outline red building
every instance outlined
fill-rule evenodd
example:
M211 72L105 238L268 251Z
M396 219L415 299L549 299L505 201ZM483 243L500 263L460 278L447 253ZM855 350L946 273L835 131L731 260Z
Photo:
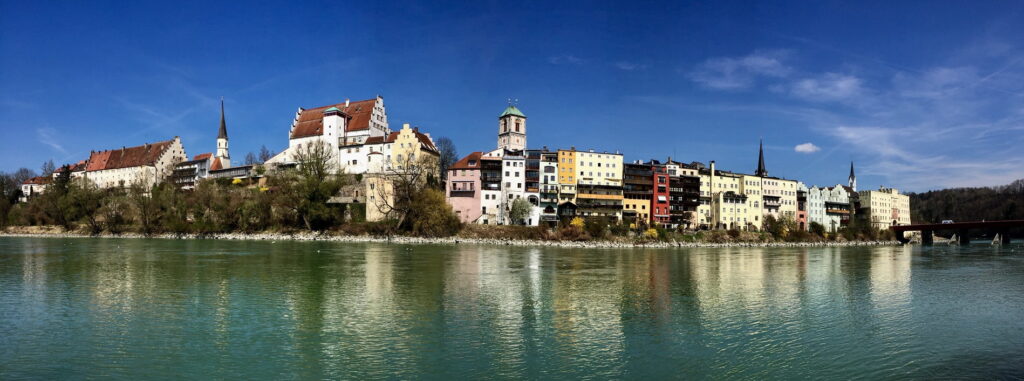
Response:
M652 177L652 193L650 211L651 209L651 221L652 225L668 225L671 223L670 200L670 177L665 166L655 161L651 161Z

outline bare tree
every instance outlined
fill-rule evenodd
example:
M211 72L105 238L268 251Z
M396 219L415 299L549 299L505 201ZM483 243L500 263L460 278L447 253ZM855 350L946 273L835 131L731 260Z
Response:
M436 142L436 146L439 152L439 164L440 174L442 181L447 181L447 171L458 159L457 150L453 141L446 137L440 137Z
M264 144L260 149L258 155L259 163L262 164L266 162L268 160L273 157L273 154L270 152Z
M56 169L55 165L52 159L43 163L41 167L41 176L49 176L53 174Z
M26 168L20 168L11 175L12 180L19 186L25 181L29 179L37 176L35 172L30 169Z
M249 152L245 157L245 165L252 165L259 164L259 162L257 162L257 159L255 154L251 152Z
M372 205L383 215L385 220L394 221L393 230L400 228L413 210L415 198L428 187L428 178L436 175L438 169L438 158L431 155L424 155L418 158L406 157L386 164L384 169L381 173L368 176L366 180L372 184L374 195Z
M275 205L301 220L302 224L309 230L314 230L322 228L333 220L332 210L327 205L328 200L335 195L343 184L344 179L340 176L335 157L328 143L321 142L311 144L298 151L295 155L297 168L275 174L271 180L276 192L275 199Z

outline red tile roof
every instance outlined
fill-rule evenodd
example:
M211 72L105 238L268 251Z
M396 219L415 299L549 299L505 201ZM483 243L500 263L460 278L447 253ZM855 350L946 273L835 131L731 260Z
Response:
M40 176L36 177L30 178L21 183L27 185L32 184L37 185L48 184L52 181L52 177L48 176Z
M479 169L481 164L480 165L480 160L483 153L478 151L479 152L474 152L461 159L452 165L449 169ZM469 161L474 161L474 165L470 165Z
M347 117L346 130L349 132L369 129L371 115L377 99L374 99L352 102L346 107L345 102L341 103L302 110L299 115L291 134L290 139L294 139L313 136L319 136L323 134L323 114L326 109L333 107L337 108Z
M170 147L174 140L168 140L151 144L147 144L140 146L128 147L120 149L92 152L86 166L86 171L94 171L132 167L150 165L154 165L166 149Z
M74 164L66 164L57 169L55 172L60 172L65 170L65 168L69 169L72 172L80 172L86 169L87 160L82 160Z
M195 160L199 160L208 159L212 157L212 153L203 153L201 154L196 155L193 157L193 161Z
M215 158L209 169L211 171L219 170L224 168L223 165L222 160L219 158Z

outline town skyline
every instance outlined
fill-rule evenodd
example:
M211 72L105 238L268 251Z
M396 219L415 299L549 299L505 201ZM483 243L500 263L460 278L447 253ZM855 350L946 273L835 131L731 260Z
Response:
M279 8L250 7L233 13L216 5L204 12L188 4L172 11L151 5L129 7L116 14L104 9L6 3L4 8L9 16L44 12L54 17L45 34L25 17L0 18L0 90L1 170L36 169L49 158L60 164L86 159L90 151L138 145L180 136L188 156L215 151L220 96L224 96L235 162L264 145L276 153L288 146L288 127L297 108L382 97L388 102L392 127L407 123L454 140L461 156L493 144L493 126L507 99L514 98L531 119L530 148L579 148L624 153L626 162L641 160L716 161L721 169L749 174L755 170L758 139L764 137L767 164L773 175L825 186L843 183L850 161L855 162L863 189L884 185L914 192L948 187L1003 185L1023 176L1022 139L1024 60L1012 36L1020 34L1019 7L990 6L962 16L953 6L937 5L931 20L902 20L912 9L890 9L893 20L868 11L821 4L794 13L820 17L789 27L781 25L798 15L777 8L658 6L622 21L614 19L616 5L605 4L586 10L554 7L545 15L525 7L499 10L481 4L450 10L441 6L300 6L292 17L273 19ZM827 22L853 21L877 26L854 36ZM344 26L308 19L344 11L351 15ZM324 41L344 41L344 49L320 49ZM129 22L125 14L144 18L153 25ZM245 41L243 35L260 32L260 41ZM723 26L699 20L715 14ZM193 20L190 15L213 12Z

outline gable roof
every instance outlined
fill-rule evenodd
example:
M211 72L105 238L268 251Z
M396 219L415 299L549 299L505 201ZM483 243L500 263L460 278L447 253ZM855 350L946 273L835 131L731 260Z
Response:
M166 141L132 147L125 147L120 149L101 151L91 153L85 168L86 171L93 171L154 165L163 153L170 147L174 140Z
M212 162L212 163L209 169L211 171L219 170L224 168L223 165L221 158L215 158Z
M395 131L385 136L373 136L366 139L362 144L364 145L375 144L392 143L396 141L401 131ZM438 152L438 150L431 139L425 134L421 133L417 130L414 129L413 132L417 139L423 146L423 148L434 152Z
M36 176L38 177L33 177L25 180L22 184L29 185L37 185L48 184L52 181L52 177L48 176Z
M483 153L478 151L477 152L473 152L458 161L452 165L449 169L480 169L481 167L480 160ZM475 163L471 165L469 161L474 161Z
M319 136L323 134L323 113L329 109L337 109L347 118L346 131L349 132L369 129L372 112L376 104L377 98L352 102L346 107L345 103L336 104L301 110L291 132L290 139L295 139L314 136Z
M204 153L196 155L193 157L193 161L199 160L208 159L212 157L212 153Z

